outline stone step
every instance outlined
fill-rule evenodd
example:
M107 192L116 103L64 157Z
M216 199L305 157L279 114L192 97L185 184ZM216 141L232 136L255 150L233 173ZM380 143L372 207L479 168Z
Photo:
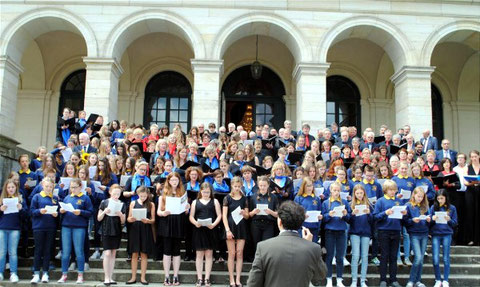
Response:
M480 277L476 275L460 275L452 274L449 279L450 286L480 286ZM75 286L102 287L103 278L92 278L87 271L85 275L86 282L82 285L75 285L76 274L69 272L69 281L65 284L61 285L71 287ZM23 286L31 286L30 281L31 275L23 270L19 270L19 275L22 280L18 283L11 283L7 280L0 282L0 286L4 287ZM164 278L161 271L149 271L147 274L147 280L152 283L148 286L163 286L162 282ZM195 272L185 272L180 272L180 278L181 286L189 287L194 285L196 278ZM135 285L125 285L124 282L130 278L130 272L119 271L114 274L115 279L119 284L114 286L122 287L135 286L144 286L139 283ZM223 286L228 285L227 279L229 275L215 272L211 276L213 286ZM55 286L60 286L56 281L60 277L60 272L50 272L51 283L45 284L38 285L44 287ZM378 286L380 282L378 274L367 274L368 286ZM434 274L424 274L421 281L428 286L433 286L435 282ZM406 285L409 276L406 274L399 274L397 277L400 284ZM351 279L349 274L345 273L343 277L346 286L350 285ZM244 272L242 275L242 282L246 284L248 273ZM325 285L326 281L324 279L321 286ZM139 279L139 274L136 278ZM23 279L28 277L28 280Z
M480 264L451 264L451 274L461 274L480 275ZM130 269L130 262L128 262L123 258L116 259L115 268L116 270L123 269ZM163 270L163 265L162 261L157 261L149 260L148 265L148 270ZM195 261L182 261L181 266L181 270L190 271L195 271ZM90 260L89 265L91 269L103 269L103 261L99 260ZM228 271L227 265L224 263L214 263L212 269L214 271ZM430 262L423 265L423 274L434 273L433 266ZM33 259L19 259L19 266L33 266ZM398 274L406 274L410 272L410 267L402 265L398 269ZM378 267L370 263L369 265L367 273L378 273ZM250 270L252 263L243 263L243 270ZM60 271L61 263L57 260L55 263L56 268ZM344 270L348 273L352 272L350 266L346 266Z

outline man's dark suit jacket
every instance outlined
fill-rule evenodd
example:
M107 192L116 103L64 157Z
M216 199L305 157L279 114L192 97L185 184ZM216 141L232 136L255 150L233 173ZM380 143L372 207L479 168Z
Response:
M321 280L325 278L326 274L326 266L322 259L322 254L320 245L311 242L299 237L298 233L288 231L284 231L279 236L259 243L257 247L255 258L250 271L247 287L274 287L293 287L308 287L311 283L316 286L320 285Z
M97 149L91 145L89 145L87 151L87 153L96 153L97 151ZM73 151L76 152L80 152L84 149L83 148L81 145L77 145L79 146L74 147Z

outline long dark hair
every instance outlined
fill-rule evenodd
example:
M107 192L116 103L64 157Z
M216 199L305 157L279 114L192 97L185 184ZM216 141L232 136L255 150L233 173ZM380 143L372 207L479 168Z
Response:
M97 172L94 178L97 181L101 180L102 185L108 185L112 179L111 170L108 159L105 157L101 158L99 158L98 162L102 162L104 165L104 170L102 171L98 168L98 164L97 167ZM102 172L102 176L100 176L99 172Z
M434 211L440 211L440 205L437 199L438 196L444 196L445 198L445 204L444 204L446 212L447 211L449 211L450 207L450 203L448 193L446 189L439 189L436 193L434 201Z
M147 213L148 211L148 209L151 208L151 195L150 191L147 187L143 186L139 186L135 191L137 195L138 195L145 192L147 193L147 199L143 202L142 207L148 208L147 209Z

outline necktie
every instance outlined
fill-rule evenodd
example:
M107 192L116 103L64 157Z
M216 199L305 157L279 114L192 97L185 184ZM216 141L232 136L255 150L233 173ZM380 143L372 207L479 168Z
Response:
M428 152L427 151L428 145L428 139L427 137L424 141L424 153Z
M309 147L310 146L309 139L308 135L305 136L306 143L306 147Z
M448 151L444 151L444 158L449 158L450 160L450 156Z
M83 147L85 154L87 151L87 147L85 145L84 148Z

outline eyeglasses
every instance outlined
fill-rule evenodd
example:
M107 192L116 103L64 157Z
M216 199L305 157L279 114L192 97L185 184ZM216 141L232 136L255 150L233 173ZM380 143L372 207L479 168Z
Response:
M70 186L70 189L73 189L80 188L80 186Z

